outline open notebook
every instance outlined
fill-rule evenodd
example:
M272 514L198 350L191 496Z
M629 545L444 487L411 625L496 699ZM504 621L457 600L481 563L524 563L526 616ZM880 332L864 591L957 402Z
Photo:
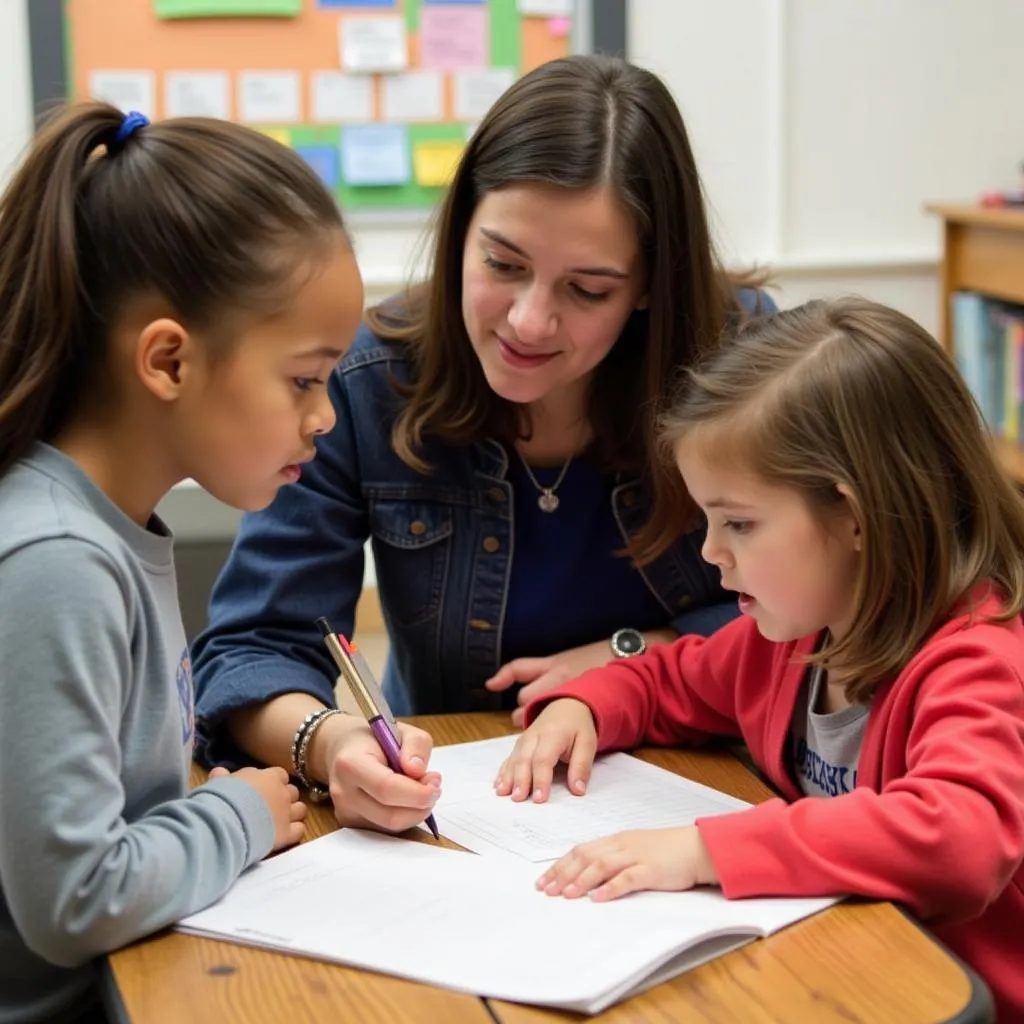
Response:
M220 902L179 922L180 931L346 964L483 996L591 1013L750 941L826 908L833 900L805 899L727 901L716 891L637 894L607 903L549 897L533 888L542 866L519 858L478 856L383 835L346 829L307 843L249 869Z
M732 812L751 806L747 803L623 753L602 754L596 758L585 797L571 794L566 786L564 765L558 768L549 798L542 804L496 797L492 783L499 766L513 751L516 735L439 747L432 754L429 766L442 774L443 795L435 808L435 817L443 836L481 855L511 854L537 863L560 858L575 845L620 831L692 825L696 818Z

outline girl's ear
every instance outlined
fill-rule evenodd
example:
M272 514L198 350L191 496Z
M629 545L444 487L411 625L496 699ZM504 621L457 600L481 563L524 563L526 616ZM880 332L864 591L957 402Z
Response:
M843 535L848 536L852 543L852 550L859 552L863 549L863 536L860 523L859 505L852 489L845 483L836 484L836 489L845 500L846 509L843 517L846 521L845 528L848 532Z
M649 294L644 294L635 305L635 310L645 310L649 308L650 303Z
M175 320L167 317L162 317L145 324L139 332L135 344L134 368L141 383L159 400L167 402L175 401L179 397L187 379L194 372L196 360L200 354L194 340L183 326Z

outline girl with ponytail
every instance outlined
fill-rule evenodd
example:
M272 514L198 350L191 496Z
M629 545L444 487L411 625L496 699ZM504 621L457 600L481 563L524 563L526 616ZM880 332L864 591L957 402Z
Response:
M0 201L0 835L0 1020L100 1020L93 989L93 960L218 899L247 866L302 836L304 807L283 768L214 770L207 784L188 792L194 717L190 662L177 602L171 536L154 509L173 484L190 476L223 501L247 510L265 507L315 453L314 438L335 422L323 382L349 345L362 313L362 284L336 205L313 171L295 154L255 131L214 119L178 119L157 123L93 102L62 111L44 127Z

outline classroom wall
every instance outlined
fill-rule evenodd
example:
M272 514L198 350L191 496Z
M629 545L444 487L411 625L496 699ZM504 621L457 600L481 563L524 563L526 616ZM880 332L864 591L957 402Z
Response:
M0 188L7 182L12 167L30 137L32 128L28 33L27 28L27 6L17 0L0 0L0 96L4 97L0 105Z
M718 0L628 0L630 57L664 77L682 108L705 183L721 250L730 265L758 263L771 269L781 305L792 305L812 296L855 291L898 306L934 332L938 322L939 225L921 210L926 201L971 199L984 190L1015 186L1022 157L1019 106L1024 65L1019 60L1020 39L1024 38L1024 3L1014 0ZM423 215L354 215L350 219L370 303L386 296L422 265ZM31 134L31 106L25 0L0 1L0 182ZM237 517L195 489L183 488L170 497L163 510L187 543L231 536Z
M921 210L925 201L971 199L984 190L1015 185L1024 151L1019 130L1022 66L1019 58L1024 22L1024 5L1015 0L719 0L630 0L628 30L632 58L662 75L673 90L687 120L727 258L740 261L754 259L775 267L785 305L817 293L856 290L900 307L934 332L938 322L936 266L940 243L938 223Z
M983 189L1016 185L1020 158L1019 100L1023 66L1017 58L1024 25L1024 4L1014 0L770 0L628 0L630 56L664 76L685 113L727 261L740 265L754 261L773 267L787 305L822 290L860 289L901 306L932 329L936 323L934 270L939 244L938 225L920 211L925 200L971 198ZM31 135L31 113L25 0L3 0L0 13L0 181ZM391 217L353 215L351 219L371 301L389 292L423 264L416 254L425 218L408 214Z
M934 332L938 326L939 224L922 210L928 201L972 199L984 190L1018 186L1022 158L1019 101L1024 70L1018 55L1024 33L1024 5L1018 0L719 0L627 0L630 58L662 75L682 108L705 183L722 254L730 265L760 264L771 269L781 305L793 305L813 296L855 291L901 308ZM362 232L369 288L374 295L386 293L400 277L411 234L393 230L384 246L379 232Z

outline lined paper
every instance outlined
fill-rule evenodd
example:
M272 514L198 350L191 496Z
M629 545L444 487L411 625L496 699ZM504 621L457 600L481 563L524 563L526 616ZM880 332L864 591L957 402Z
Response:
M517 737L510 736L436 748L430 759L430 768L442 774L442 796L434 810L439 829L447 838L479 854L512 854L535 863L557 859L579 844L624 830L662 828L691 825L696 818L741 810L751 805L620 752L597 757L585 796L573 795L566 787L564 765L557 771L551 793L546 803L514 802L508 797L498 797L491 786L501 764L511 753Z

